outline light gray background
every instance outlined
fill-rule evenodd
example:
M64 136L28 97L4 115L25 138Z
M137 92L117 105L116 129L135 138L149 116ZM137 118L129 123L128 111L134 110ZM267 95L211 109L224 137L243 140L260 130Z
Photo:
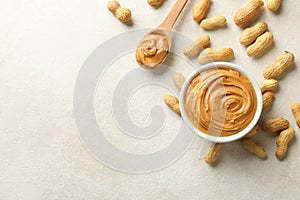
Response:
M299 199L300 179L300 152L299 140L295 140L291 145L288 156L283 162L278 162L274 155L276 138L262 134L256 137L265 147L269 156L268 160L262 161L244 151L238 142L225 146L219 164L213 168L205 164L198 157L202 140L197 138L186 154L171 166L156 173L140 175L130 175L111 170L93 159L81 145L74 120L72 106L73 90L77 74L83 62L97 46L114 35L131 29L157 26L167 14L175 0L168 0L158 10L147 5L146 0L121 0L122 5L131 8L133 16L133 26L128 26L121 23L105 8L106 1L98 0L85 1L73 0L56 1L46 0L15 0L5 1L1 0L0 13L0 24L2 28L0 32L0 89L1 93L0 116L0 199L271 199ZM212 40L211 48L231 47L235 50L236 58L233 62L246 67L259 80L263 80L261 73L263 67L272 63L276 56L285 50L293 51L298 59L299 54L299 14L300 5L298 1L284 0L280 14L273 14L266 9L260 17L269 24L275 38L275 45L266 55L258 59L251 59L246 56L245 48L237 43L241 30L232 23L234 12L248 1L223 0L214 2L207 16L222 14L228 18L228 28L209 32ZM170 121L170 130L150 141L134 141L116 132L116 128L108 117L103 126L108 137L113 144L130 152L149 152L160 149L175 137L176 126L181 120L166 108L166 114ZM294 101L300 101L299 77L300 71L298 62L280 81L280 88L276 94L276 100L271 110L264 114L263 118L279 115L288 118L299 136L299 131L289 109L290 104ZM145 114L153 104L161 103L163 95L167 90L160 88L145 88L133 96L130 105L130 115L137 124L148 124L149 120ZM190 0L174 28L192 38L206 33L191 18L191 6L197 0ZM129 55L119 59L106 76L106 80L116 79L134 67L134 59ZM175 59L170 61L176 70L183 71L186 75L190 72L185 67L185 62ZM108 105L98 105L97 113L109 114ZM147 105L144 98L145 93L149 94ZM96 96L104 88L106 84L97 91Z

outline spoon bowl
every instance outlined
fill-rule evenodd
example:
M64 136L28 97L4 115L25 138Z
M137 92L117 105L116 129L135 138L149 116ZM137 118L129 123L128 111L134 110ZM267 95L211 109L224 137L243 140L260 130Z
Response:
M139 43L136 49L136 60L138 64L142 67L147 69L151 69L155 68L159 65L164 62L170 50L172 42L172 36L171 32L174 25L178 17L186 4L188 0L177 0L175 4L166 18L161 25L160 25L152 31L146 34L143 38Z
M140 42L136 50L136 60L139 65L144 68L148 69L152 69L163 63L167 56L171 47L171 32L164 29L162 29L158 28L154 30L145 35L143 39Z

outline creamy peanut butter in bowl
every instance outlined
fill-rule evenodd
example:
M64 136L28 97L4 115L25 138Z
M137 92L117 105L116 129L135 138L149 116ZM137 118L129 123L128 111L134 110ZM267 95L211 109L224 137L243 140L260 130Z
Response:
M248 72L240 66L226 62L214 62L202 66L191 74L186 80L182 87L180 94L180 107L182 116L185 123L199 136L212 142L224 143L240 139L248 133L257 123L260 117L262 110L262 96L260 88L254 77Z

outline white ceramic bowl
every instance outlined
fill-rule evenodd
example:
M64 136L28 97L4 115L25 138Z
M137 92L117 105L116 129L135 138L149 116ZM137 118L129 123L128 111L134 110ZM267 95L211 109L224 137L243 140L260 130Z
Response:
M238 65L227 62L212 62L214 63L209 63L202 66L189 75L182 87L180 94L180 105L181 113L183 120L188 126L191 129L198 135L203 138L212 142L218 143L222 143L231 142L237 140L241 138L251 131L257 123L261 115L262 111L262 94L259 86L255 78L248 72ZM222 137L214 136L206 134L197 129L189 119L186 113L184 103L185 105L185 95L191 81L200 73L207 70L212 69L216 69L219 65L223 68L229 68L237 71L241 73L247 77L249 79L253 86L256 94L257 100L257 106L255 114L252 120L248 126L246 128L239 132L235 134L230 136Z

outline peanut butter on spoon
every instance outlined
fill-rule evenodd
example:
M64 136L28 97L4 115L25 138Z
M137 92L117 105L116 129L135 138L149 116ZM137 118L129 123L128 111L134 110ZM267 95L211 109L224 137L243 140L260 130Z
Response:
M145 35L143 39L139 43L136 49L136 60L139 65L144 68L148 69L152 69L156 67L163 62L166 58L170 49L171 45L171 31L177 19L188 0L177 0L175 4L169 14L161 25L156 28L156 29Z
M167 36L164 35L157 31L146 35L142 41L141 41L136 50L136 59L139 65L146 68L154 68L158 65L162 63L165 59L168 53L169 49L169 44Z

